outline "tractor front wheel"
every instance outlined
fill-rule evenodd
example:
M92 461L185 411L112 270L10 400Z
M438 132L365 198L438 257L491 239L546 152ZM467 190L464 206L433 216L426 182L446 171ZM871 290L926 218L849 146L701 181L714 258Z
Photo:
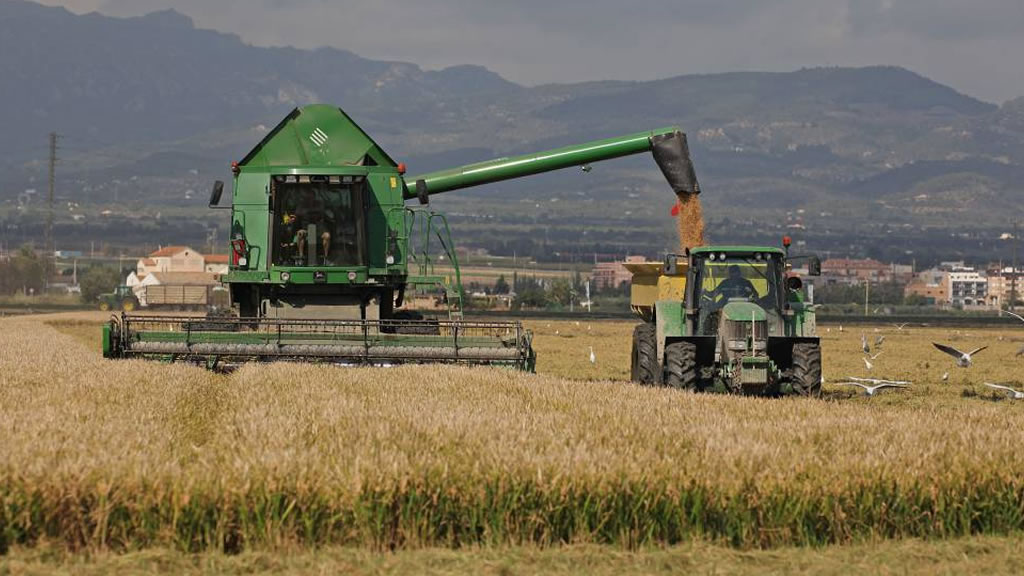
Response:
M687 390L696 391L698 382L698 368L696 358L696 345L689 342L676 342L665 346L665 382L667 386Z
M101 301L99 304L99 310L106 312L106 311L110 311L111 307L109 303L105 301Z
M802 396L819 397L821 393L821 352L820 345L815 343L799 343L793 345L792 384L794 392Z
M657 371L658 367L657 356L656 326L648 322L635 326L633 337L631 361L631 380L642 385L653 385L657 383Z

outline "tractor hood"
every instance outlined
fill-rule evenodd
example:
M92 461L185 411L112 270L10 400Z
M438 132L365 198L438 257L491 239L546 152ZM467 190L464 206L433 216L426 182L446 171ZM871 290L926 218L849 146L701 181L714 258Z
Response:
M738 322L763 321L767 321L767 315L764 309L755 303L743 301L730 301L722 308L722 316L728 320Z

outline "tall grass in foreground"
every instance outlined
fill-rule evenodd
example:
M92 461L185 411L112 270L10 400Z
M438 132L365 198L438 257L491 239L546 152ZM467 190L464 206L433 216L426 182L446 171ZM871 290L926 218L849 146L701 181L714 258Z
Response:
M981 533L1006 533L1024 528L1024 457L1020 453L1023 405L961 395L961 389L926 384L906 395L860 400L764 400L688 394L608 382L576 382L497 370L449 368L345 369L294 365L248 366L226 378L196 368L139 362L109 362L36 319L0 321L0 547L56 540L71 549L171 546L186 550L264 548L345 544L377 549L504 544L610 543L630 547L706 539L741 547L807 545L906 536L938 538Z

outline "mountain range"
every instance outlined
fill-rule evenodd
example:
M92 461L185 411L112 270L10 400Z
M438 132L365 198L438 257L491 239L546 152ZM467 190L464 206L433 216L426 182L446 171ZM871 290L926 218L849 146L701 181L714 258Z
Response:
M219 177L293 107L316 102L337 103L413 173L505 155L676 124L688 133L711 219L832 232L870 224L921 229L1008 226L1024 214L1024 97L997 105L981 101L899 67L818 68L776 73L746 72L682 76L647 82L606 81L522 87L478 65L426 71L415 64L372 60L335 48L308 50L249 46L233 35L196 28L189 18L171 10L123 20L93 13L82 15L22 0L1 0L0 9L0 209L26 202L25 189L41 189L45 177L47 132L61 133L58 189L61 200L144 211L167 205L167 214L202 207L200 189ZM671 198L649 158L611 162L588 175L561 173L454 195L440 203L469 219L540 224L547 219L571 230L584 215L621 235L637 222L660 233L672 228L663 218Z

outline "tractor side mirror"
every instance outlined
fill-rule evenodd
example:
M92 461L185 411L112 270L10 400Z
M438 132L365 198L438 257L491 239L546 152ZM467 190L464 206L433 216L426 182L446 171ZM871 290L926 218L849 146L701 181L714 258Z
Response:
M808 261L808 276L821 276L821 259L817 256L811 256Z
M209 207L212 208L217 207L220 201L223 191L224 186L224 182L220 180L215 180L211 193L209 203Z
M663 274L671 276L676 275L678 272L677 256L673 254L669 254L665 256L663 270Z

